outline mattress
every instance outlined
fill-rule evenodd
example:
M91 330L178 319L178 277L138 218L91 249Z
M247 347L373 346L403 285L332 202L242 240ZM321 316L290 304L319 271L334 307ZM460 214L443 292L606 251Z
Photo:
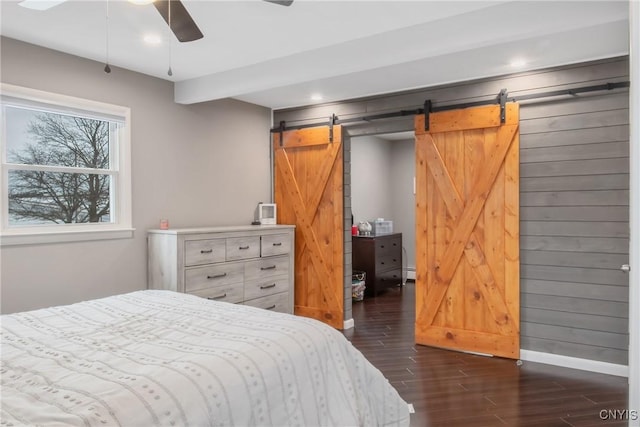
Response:
M2 316L1 381L1 425L186 426L409 426L408 406L379 371L338 331L315 320L256 308L213 301L171 291L145 290L76 304Z

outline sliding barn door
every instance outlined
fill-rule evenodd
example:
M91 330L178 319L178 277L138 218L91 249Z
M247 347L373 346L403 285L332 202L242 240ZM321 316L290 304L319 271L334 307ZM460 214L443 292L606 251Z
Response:
M430 114L429 130L425 130L425 116L416 116L416 316L415 335L417 343L457 350L476 352L519 359L519 110L517 104L507 104L505 124L500 124L500 106L478 107Z
M344 279L344 262L343 167L342 128L334 125L332 132L328 126L323 127L286 131L281 134L275 133L273 138L275 199L279 224L295 224L295 314L317 319L339 329L343 329Z

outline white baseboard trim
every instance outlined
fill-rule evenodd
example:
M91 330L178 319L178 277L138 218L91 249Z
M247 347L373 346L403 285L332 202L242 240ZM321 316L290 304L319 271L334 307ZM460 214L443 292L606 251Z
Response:
M350 329L355 327L355 323L353 318L349 319L344 321L344 327L343 325L344 330Z
M521 349L520 354L520 359L524 361L536 362L546 364L582 370L624 377L628 377L629 373L628 366L610 363L566 356Z

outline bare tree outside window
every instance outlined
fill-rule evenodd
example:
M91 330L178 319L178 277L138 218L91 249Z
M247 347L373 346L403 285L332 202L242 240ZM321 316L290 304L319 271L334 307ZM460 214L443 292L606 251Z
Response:
M8 175L8 210L10 223L27 224L46 224L110 222L111 177L108 171L110 164L109 143L113 122L46 112L31 112L29 122L22 125L22 135L19 142L14 143L7 154L8 163L22 165L10 169Z

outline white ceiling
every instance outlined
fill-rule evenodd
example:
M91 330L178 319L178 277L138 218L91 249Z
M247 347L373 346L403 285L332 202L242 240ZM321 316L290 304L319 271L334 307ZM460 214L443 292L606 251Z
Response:
M324 102L367 96L552 66L628 54L628 3L624 1L416 1L367 1L295 0L292 6L284 7L260 1L182 1L204 34L204 39L188 43L177 43L153 5L138 6L122 0L98 1L68 1L42 12L19 7L17 0L0 0L1 35L103 62L106 58L107 4L109 11L109 61L111 65L174 81L176 101L185 104L230 97L276 109L311 104L312 93L322 93ZM147 32L155 32L163 38L159 46L147 46L141 38ZM524 68L515 70L508 65L516 57L528 61ZM171 63L173 77L166 75Z

